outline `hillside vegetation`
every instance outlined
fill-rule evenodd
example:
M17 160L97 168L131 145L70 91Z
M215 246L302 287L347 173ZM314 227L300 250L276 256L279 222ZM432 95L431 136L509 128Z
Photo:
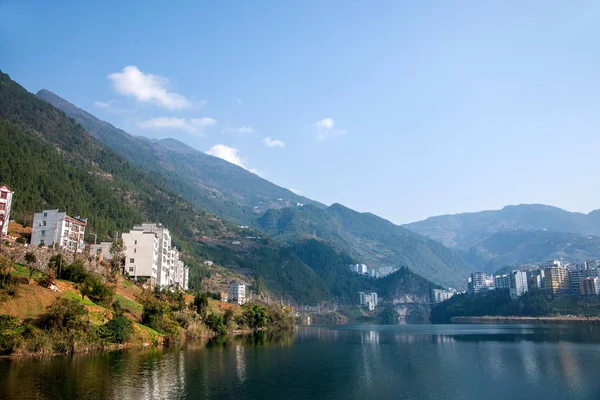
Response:
M238 223L249 224L253 222L256 214L270 208L278 208L299 203L320 204L273 184L238 166L198 151L174 139L152 140L131 135L97 118L47 90L40 90L37 96L61 110L81 124L85 129L102 143L123 157L147 170L164 174L172 183L177 192L193 203L224 219Z
M425 238L372 214L356 212L337 203L326 209L308 206L267 211L258 221L260 228L270 235L287 243L292 243L313 234L346 252L356 261L373 266L388 266L405 267L433 282L444 286L459 287L464 286L464 278L470 271L468 264L453 252L436 242Z
M31 224L33 212L46 208L58 208L72 215L80 215L88 219L88 241L92 233L98 233L98 239L108 239L115 232L131 229L133 224L145 221L161 222L171 230L176 246L183 250L184 259L191 267L190 287L199 289L202 277L211 272L200 266L200 260L209 259L248 276L250 280L262 277L271 293L288 301L315 304L329 298L321 282L306 265L269 238L249 240L247 235L259 236L255 231L241 229L197 208L178 194L170 179L162 175L133 165L98 142L76 122L46 102L29 93L6 75L0 73L0 141L6 145L0 146L0 181L9 185L15 192L12 217L21 223Z

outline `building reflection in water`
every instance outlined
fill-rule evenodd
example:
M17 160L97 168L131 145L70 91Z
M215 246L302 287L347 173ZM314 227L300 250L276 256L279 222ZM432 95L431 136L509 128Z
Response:
M239 344L235 344L235 361L237 376L240 383L244 383L246 379L246 364L245 360L244 347Z

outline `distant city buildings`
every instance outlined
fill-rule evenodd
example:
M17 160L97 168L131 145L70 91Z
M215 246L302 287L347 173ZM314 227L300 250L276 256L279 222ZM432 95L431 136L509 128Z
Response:
M579 263L564 264L557 260L549 260L537 265L523 265L516 269L504 274L491 277L483 272L472 273L468 278L468 293L472 294L484 292L490 290L508 290L512 299L516 299L529 291L544 290L548 294L555 296L571 295L596 296L600 294L600 263L596 260L589 260ZM436 302L445 295L432 292L433 301Z
M240 282L236 281L231 281L229 287L229 293L228 300L237 304L242 305L246 303L246 285Z
M478 293L487 291L495 289L494 282L494 278L491 276L483 272L474 272L469 276L467 281L468 285L468 293Z
M363 292L359 292L359 302L361 306L366 306L370 312L374 310L378 303L378 297L377 293L373 292L369 293Z
M8 226L10 219L10 214L12 202L13 192L9 187L5 185L1 185L0 188L0 239L8 234Z
M382 278L396 272L399 268L391 267L382 267L376 268L370 267L365 264L353 264L349 266L350 271L361 275L368 276L372 278Z
M600 293L600 278L596 276L591 278L591 276L582 279L580 283L580 291L581 295L586 296L598 296Z
M510 296L513 300L516 299L528 291L528 286L527 275L525 271L514 270L508 274L509 278L509 290Z
M81 252L85 249L84 239L85 229L87 225L87 220L79 217L70 217L65 212L61 212L57 209L52 210L45 210L34 214L31 241L32 246L56 246L61 249L74 252Z
M451 288L447 289L449 290L441 289L432 289L431 293L432 301L435 303L440 303L444 301L449 299L456 294L455 290Z
M570 290L569 273L567 268L563 267L559 261L554 260L547 263L544 268L544 288L550 293L557 296L568 294Z

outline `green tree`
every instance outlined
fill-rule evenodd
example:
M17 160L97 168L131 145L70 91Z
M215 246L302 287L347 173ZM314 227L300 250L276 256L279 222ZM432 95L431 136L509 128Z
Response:
M206 291L204 294L198 295L195 296L193 304L196 309L196 311L203 317L201 318L206 318L209 302L209 295Z
M117 238L112 244L110 248L110 252L112 259L112 264L114 269L119 270L124 266L126 255L126 251L127 249L122 238Z
M24 257L25 261L27 264L28 268L30 268L30 279L33 275L34 269L31 265L37 261L37 259L34 253L32 252L27 252Z

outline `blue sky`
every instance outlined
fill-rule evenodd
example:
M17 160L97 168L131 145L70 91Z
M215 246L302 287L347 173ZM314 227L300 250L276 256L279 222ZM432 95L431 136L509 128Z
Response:
M598 50L600 3L591 1L504 1L500 2L458 1L403 2L399 1L145 2L47 2L0 0L0 68L33 93L45 87L91 113L131 133L155 138L174 137L202 151L229 158L275 183L326 203L339 202L360 211L369 211L401 224L440 214L500 208L506 204L545 203L584 213L600 207L599 188L600 54Z

